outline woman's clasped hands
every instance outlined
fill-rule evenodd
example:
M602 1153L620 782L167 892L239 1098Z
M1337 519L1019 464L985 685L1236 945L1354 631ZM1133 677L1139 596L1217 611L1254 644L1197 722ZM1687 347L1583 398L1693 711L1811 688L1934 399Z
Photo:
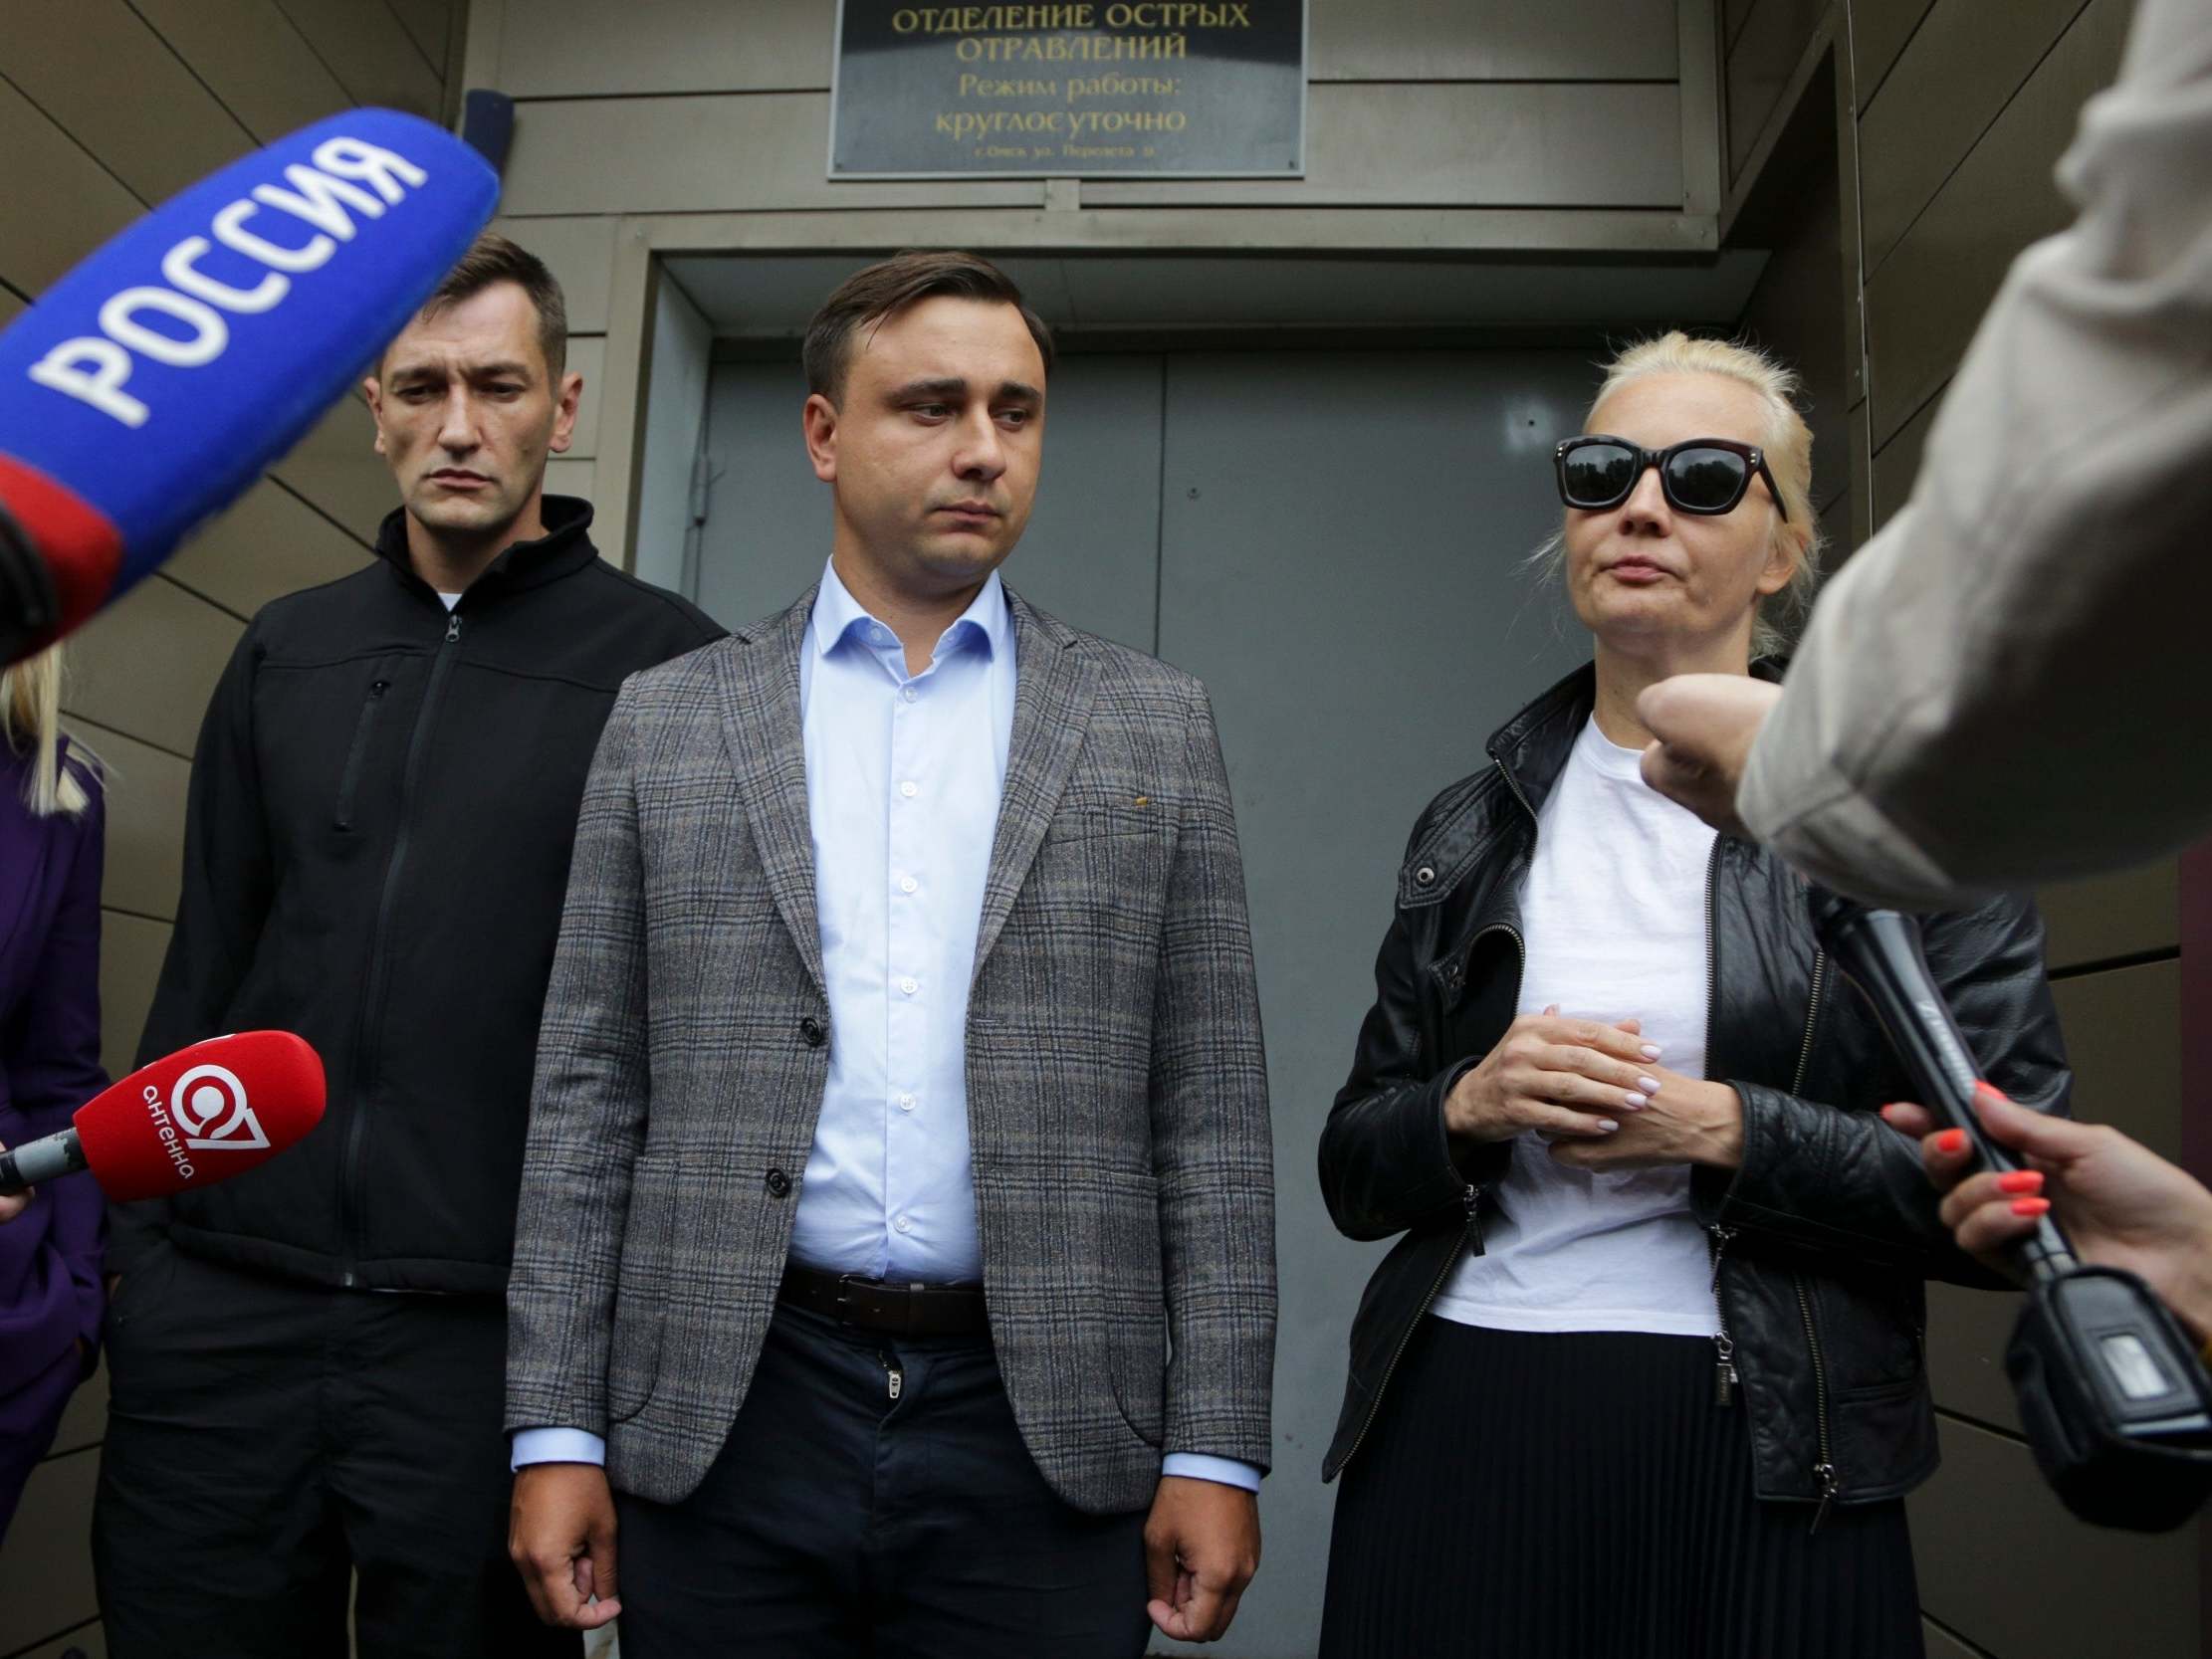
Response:
M1501 1141L1531 1130L1549 1140L1552 1158L1568 1166L1610 1171L1690 1162L1733 1168L1742 1158L1742 1104L1733 1087L1683 1075L1659 1065L1664 1050L1644 1040L1636 1018L1613 1023L1562 1017L1555 1003L1541 1013L1519 1015L1496 1046L1454 1083L1444 1103L1446 1130L1463 1143Z

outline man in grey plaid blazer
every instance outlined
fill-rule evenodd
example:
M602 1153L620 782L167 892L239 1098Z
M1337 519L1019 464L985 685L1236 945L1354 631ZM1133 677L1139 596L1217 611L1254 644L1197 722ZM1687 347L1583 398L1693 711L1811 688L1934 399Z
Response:
M835 499L833 553L821 583L787 611L625 684L588 779L544 1023L511 1289L508 1426L516 1432L515 1555L544 1617L586 1629L621 1611L625 1659L743 1647L749 1655L945 1654L1126 1659L1150 1633L1217 1638L1258 1561L1257 1483L1267 1464L1274 1308L1270 1132L1242 874L1225 775L1205 690L1186 674L1068 627L1001 589L995 573L1024 527L1039 464L1049 335L1001 273L968 255L902 255L847 282L808 332L807 449Z

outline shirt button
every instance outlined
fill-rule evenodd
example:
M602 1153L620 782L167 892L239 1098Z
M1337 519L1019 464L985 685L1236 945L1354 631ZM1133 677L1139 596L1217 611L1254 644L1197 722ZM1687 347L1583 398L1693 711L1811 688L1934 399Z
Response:
M765 1184L770 1194L776 1197L782 1197L790 1191L791 1181L787 1174L779 1168L773 1168L768 1171Z
M911 1222L909 1217L902 1215L895 1219L894 1225L896 1229L903 1234L911 1231Z
M911 686L901 687L900 695L903 701L910 704L916 701L919 695L917 690Z
M902 892L911 896L918 891L919 883L915 878L907 877L902 879L899 885Z
M879 625L870 627L869 637L874 644L881 646L889 642L890 636L887 630Z
M910 799L916 797L919 792L919 787L916 782L909 780L900 782L899 791L902 796Z
M918 981L910 976L901 979L900 988L904 993L911 996L917 993L919 989Z
M916 1106L916 1097L910 1093L902 1093L897 1098L897 1104L903 1112L912 1112Z

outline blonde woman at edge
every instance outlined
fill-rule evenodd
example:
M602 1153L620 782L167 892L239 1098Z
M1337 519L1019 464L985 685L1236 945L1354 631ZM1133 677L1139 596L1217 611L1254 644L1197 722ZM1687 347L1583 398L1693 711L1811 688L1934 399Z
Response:
M74 1111L109 1082L100 1064L98 966L105 819L98 761L59 731L59 647L0 670L0 1143L14 1145L67 1128ZM27 1196L0 1203L0 1533L4 1533L30 1472L51 1443L68 1396L92 1368L102 1326L103 1199L89 1176L53 1180Z
M1880 1036L1816 948L1800 877L1754 844L1722 837L1642 781L1636 700L1647 684L1686 671L1773 677L1779 621L1802 605L1818 566L1807 432L1789 374L1754 349L1674 333L1629 348L1610 364L1584 431L1557 446L1563 529L1546 554L1593 643L1594 661L1539 697L1490 736L1484 766L1439 795L1414 826L1351 1074L1323 1130L1319 1171L1334 1220L1352 1238L1399 1240L1372 1277L1351 1335L1351 1380L1325 1474L1340 1477L1320 1653L1327 1659L1514 1654L1515 1659L1899 1659L1922 1649L1903 1498L1937 1463L1921 1348L1925 1278L1992 1284L1941 1226L1914 1148L1875 1115L1905 1088ZM1930 923L1927 952L1977 1051L2016 1101L2058 1109L2069 1087L2033 908L2010 900Z

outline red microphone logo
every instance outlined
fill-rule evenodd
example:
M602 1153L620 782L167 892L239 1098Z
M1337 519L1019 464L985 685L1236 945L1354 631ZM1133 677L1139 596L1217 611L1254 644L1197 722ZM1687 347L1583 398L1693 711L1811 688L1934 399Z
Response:
M205 1063L185 1070L171 1087L168 1102L169 1116L184 1133L186 1144L193 1149L247 1151L269 1148L271 1141L249 1103L244 1085L234 1072L220 1066Z

